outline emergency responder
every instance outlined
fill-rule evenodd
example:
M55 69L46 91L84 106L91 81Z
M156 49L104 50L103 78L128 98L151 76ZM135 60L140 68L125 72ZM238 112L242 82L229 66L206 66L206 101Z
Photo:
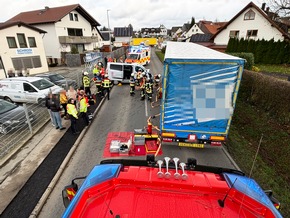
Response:
M141 68L139 68L137 72L136 79L136 86L140 86L140 84L142 73Z
M161 74L156 75L154 77L154 81L155 87L159 87L161 80Z
M64 111L63 115L64 119L68 119L67 114L67 108L66 110L67 106L66 108L68 100L66 93L66 89L65 91L64 89L60 91L60 103L62 107L64 110Z
M98 65L100 69L104 67L103 63L100 61L99 60Z
M106 90L108 99L109 101L110 95L110 89L112 86L111 80L109 80L108 75L108 74L106 74L105 73L104 78L102 81L102 96L103 98Z
M132 97L135 93L135 84L134 73L132 73L129 81L130 85L130 94Z
M83 74L83 78L82 79L83 85L85 92L87 95L91 95L90 84L91 80L90 82L90 79L88 75L88 72L84 72Z
M80 133L77 130L76 124L78 117L77 113L78 114L75 104L75 100L72 98L71 97L68 101L67 107L65 108L67 108L67 112L71 121L71 128L72 132L74 135Z
M100 73L98 73L94 79L94 82L96 86L96 95L101 96L102 92L102 78Z
M152 98L153 88L153 84L151 80L148 78L146 78L146 82L145 87L146 93L148 97L148 101L149 99L151 102Z
M95 65L93 71L93 75L95 79L97 76L98 73L99 75L100 71L100 67L97 65Z
M144 100L145 98L145 88L146 78L141 75L140 77L141 77L140 87L141 93L140 92L141 96L141 100Z
M88 103L86 98L85 95L84 91L80 91L80 105L79 109L80 115L82 118L86 126L90 125L89 124L89 119L87 113L88 107Z

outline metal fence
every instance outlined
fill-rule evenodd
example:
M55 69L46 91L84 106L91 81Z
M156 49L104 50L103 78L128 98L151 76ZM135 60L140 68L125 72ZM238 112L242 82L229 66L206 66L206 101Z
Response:
M1 121L0 124L0 162L6 157L14 151L20 148L42 127L50 120L50 116L47 108L40 104L18 104L25 112L20 115L7 119L6 124L12 124L18 122L18 124L13 126L13 128L8 128L1 133ZM65 77L76 81L77 87L79 89L82 85L82 72L87 71L90 77L93 77L92 71L91 71L84 66L80 67L74 68L61 67L51 68L50 71L56 73L63 75ZM91 83L92 91L94 90L94 86L93 82ZM5 114L0 117L5 119ZM65 88L68 89L69 87Z
M9 154L23 146L24 143L44 125L50 118L47 108L37 104L24 104L18 106L26 113L19 113L17 116L7 119L5 123L0 124L2 129L2 133L0 133L0 161ZM2 115L1 120L6 118L4 113Z
M42 105L38 104L23 104L18 106L26 112L20 114L24 114L23 115L7 119L6 125L13 124L17 123L17 125L13 125L13 128L8 128L4 131L0 132L0 162L6 157L14 151L20 148L42 127L50 120L50 116L47 108ZM82 72L87 71L91 79L93 77L92 68L93 64L83 65L85 66L71 68L65 67L56 67L50 68L50 71L56 73L60 74L67 78L74 80L76 83L79 89L82 85ZM102 54L102 57L109 55L113 57L117 58L123 55L125 50L123 48L114 51L109 54ZM91 86L94 90L94 85L92 81ZM68 83L65 89L68 90ZM4 124L0 123L0 128L2 124ZM4 115L1 116L5 118Z

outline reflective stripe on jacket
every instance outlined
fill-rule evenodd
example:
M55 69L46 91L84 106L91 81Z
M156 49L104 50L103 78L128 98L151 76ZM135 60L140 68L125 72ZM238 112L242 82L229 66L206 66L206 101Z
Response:
M83 76L83 83L84 87L90 87L90 80L88 76Z
M87 111L87 103L85 98L82 98L80 101L80 110L79 108L80 112L82 112L86 113Z
M102 86L105 88L109 88L111 84L111 81L108 79L104 79L102 82Z
M78 119L77 112L77 110L74 104L67 104L67 112L70 116L71 115L77 119Z

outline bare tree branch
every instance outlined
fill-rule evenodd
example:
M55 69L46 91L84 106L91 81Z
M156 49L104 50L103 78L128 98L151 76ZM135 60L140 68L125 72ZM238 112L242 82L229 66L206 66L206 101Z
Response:
M272 11L282 17L290 16L290 1L288 0L269 0L267 4L267 5L271 10Z

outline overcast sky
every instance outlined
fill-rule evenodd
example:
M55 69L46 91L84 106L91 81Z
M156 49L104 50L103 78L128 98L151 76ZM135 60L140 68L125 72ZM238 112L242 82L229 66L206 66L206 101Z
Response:
M0 22L4 22L21 12L42 9L46 6L51 7L55 7L75 4L79 4L103 26L108 27L107 13L109 16L109 24L111 29L114 27L123 27L132 24L135 31L145 27L159 27L162 23L167 29L171 29L174 26L181 26L185 23L190 22L192 17L194 17L197 23L199 20L220 21L228 21L250 2L250 0L78 0L0 0L1 5L0 12ZM251 0L259 7L261 7L262 3L268 1L260 0Z

